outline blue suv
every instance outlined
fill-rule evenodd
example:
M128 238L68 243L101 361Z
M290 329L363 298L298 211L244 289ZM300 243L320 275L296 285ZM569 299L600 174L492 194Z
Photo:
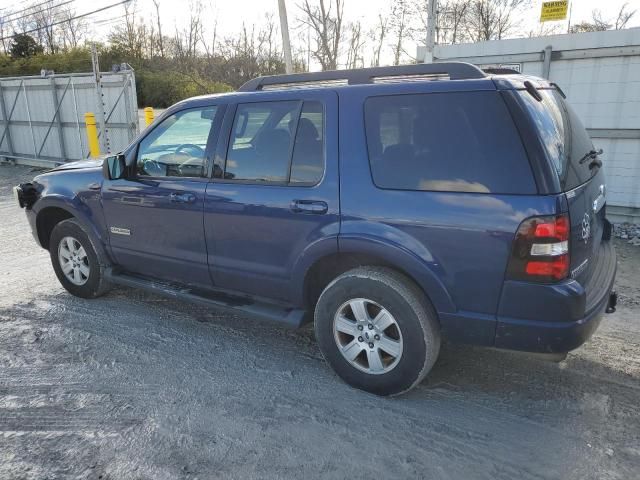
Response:
M20 206L24 207L37 242L50 252L53 268L62 285L73 295L94 299L116 284L217 307L224 307L296 327L313 320L320 350L338 375L351 385L381 395L399 394L419 384L435 363L442 340L561 356L584 343L596 329L605 310L614 311L616 298L612 290L616 267L610 224L605 217L605 181L599 154L559 86L541 79L508 72L484 71L466 63L444 63L255 78L233 93L192 98L172 106L120 154L101 160L64 164L14 189Z

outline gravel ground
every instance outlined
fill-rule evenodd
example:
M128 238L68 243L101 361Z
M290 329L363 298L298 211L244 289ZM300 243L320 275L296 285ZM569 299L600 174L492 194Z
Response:
M23 213L14 204L9 187L34 175L27 167L0 166L0 479L97 478L107 479L258 478L344 478L633 479L640 473L640 248L616 239L619 256L617 287L621 297L618 312L607 316L593 339L558 365L523 355L489 349L444 345L439 361L425 382L407 395L387 400L354 390L341 382L323 362L310 329L291 331L141 292L118 289L97 300L87 301L67 295L55 279L47 253L35 245Z

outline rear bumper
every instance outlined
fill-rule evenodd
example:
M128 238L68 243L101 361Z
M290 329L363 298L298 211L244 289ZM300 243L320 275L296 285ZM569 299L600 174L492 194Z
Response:
M588 340L597 328L605 311L615 306L615 295L612 291L616 270L616 256L612 243L607 241L602 243L597 262L596 273L587 286L588 293L578 282L571 280L558 285L550 286L531 285L520 282L507 282L502 297L495 338L495 346L499 348L544 353L558 353L567 352L578 347Z

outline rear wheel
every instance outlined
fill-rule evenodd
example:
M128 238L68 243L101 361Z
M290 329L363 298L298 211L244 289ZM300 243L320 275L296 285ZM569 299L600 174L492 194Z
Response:
M104 277L104 267L99 264L97 254L91 241L79 223L74 219L67 219L57 224L52 231L49 244L50 256L55 273L63 287L72 294L84 298L94 298L106 293L110 286Z
M319 298L315 312L315 330L320 348L325 358L340 377L352 386L380 395L392 395L405 392L420 382L430 370L438 356L440 344L440 335L435 313L429 302L417 286L402 274L386 268L376 267L360 267L345 273L329 284Z

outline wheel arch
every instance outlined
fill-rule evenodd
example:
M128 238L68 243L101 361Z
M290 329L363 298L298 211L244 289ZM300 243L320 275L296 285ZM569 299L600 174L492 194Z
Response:
M49 249L50 235L57 224L66 219L75 218L73 214L67 209L56 206L48 206L38 211L36 218L36 228L39 244L45 249Z
M48 198L43 198L36 203L37 207L37 211L34 210L35 216L35 225L39 243L44 249L49 249L49 242L51 234L56 225L65 220L73 219L77 222L88 237L92 244L96 252L101 265L108 266L112 264L109 256L106 250L105 245L97 231L95 226L81 209L74 208L74 205L64 200L52 197Z
M415 283L429 300L437 312L455 312L455 307L450 296L442 283L428 265L419 257L395 245L367 240L354 240L340 244L340 251L318 258L306 271L303 283L303 305L308 309L312 309L323 290L333 279L347 271L360 266L381 266L389 268L403 274Z

